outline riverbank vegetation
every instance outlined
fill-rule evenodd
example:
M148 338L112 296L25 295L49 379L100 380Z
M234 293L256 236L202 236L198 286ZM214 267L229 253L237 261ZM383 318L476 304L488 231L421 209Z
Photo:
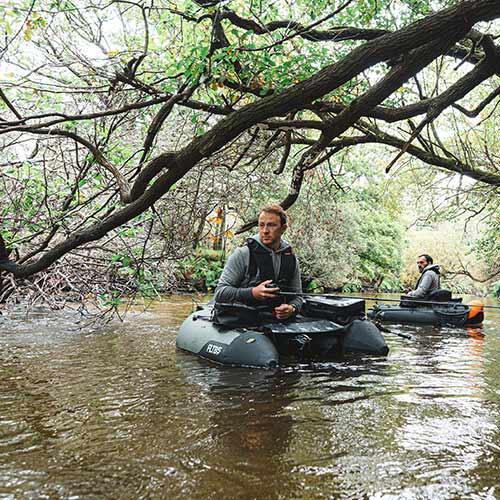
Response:
M296 248L309 289L399 291L415 284L415 255L429 252L444 269L444 283L457 292L499 293L500 259L498 102L500 55L497 38L500 3L491 0L418 2L412 0L259 2L227 1L166 1L8 0L0 6L0 28L4 34L0 51L0 301L27 299L55 304L97 298L103 305L116 305L125 294L157 297L164 292L212 290L229 252L253 232L259 205L278 201L289 211L291 222L286 236Z

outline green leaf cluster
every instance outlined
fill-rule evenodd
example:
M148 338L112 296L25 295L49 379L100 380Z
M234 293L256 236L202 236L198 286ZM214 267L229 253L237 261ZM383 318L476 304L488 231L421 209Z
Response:
M178 270L179 278L184 282L189 284L202 291L211 291L215 289L218 280L222 272L224 265L221 252L201 248L193 255L186 257L178 262Z

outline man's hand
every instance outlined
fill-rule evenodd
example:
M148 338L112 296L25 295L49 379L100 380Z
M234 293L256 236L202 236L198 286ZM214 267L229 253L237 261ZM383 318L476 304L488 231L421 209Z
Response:
M266 288L266 285L272 283L272 280L266 280L261 283L252 289L252 295L256 300L263 301L267 299L276 298L277 294L280 290L278 287L272 288Z
M292 316L295 312L295 307L289 304L281 304L281 305L274 308L274 313L277 319L282 320L287 319Z

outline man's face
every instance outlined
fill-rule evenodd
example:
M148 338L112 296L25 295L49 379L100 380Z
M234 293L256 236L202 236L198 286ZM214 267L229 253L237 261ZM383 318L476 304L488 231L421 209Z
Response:
M424 269L428 264L428 263L424 256L423 258L422 256L417 258L417 265L420 273L422 273Z
M270 248L277 250L279 247L281 237L287 226L281 224L280 218L277 214L262 212L259 216L258 222L259 226L259 236L261 243Z

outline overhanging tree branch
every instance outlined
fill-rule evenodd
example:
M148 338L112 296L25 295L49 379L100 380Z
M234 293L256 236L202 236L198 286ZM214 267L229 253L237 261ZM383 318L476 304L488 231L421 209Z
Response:
M105 218L78 231L48 250L36 260L15 267L13 272L10 262L0 262L0 269L8 269L18 277L26 277L47 268L63 255L88 242L97 240L112 230L129 221L151 207L179 180L204 158L209 158L214 154L250 128L271 118L285 116L289 113L303 109L340 87L360 73L381 62L402 58L403 62L393 68L384 83L391 82L387 88L382 85L367 93L338 115L329 125L329 129L323 133L322 144L327 145L344 130L347 124L363 115L362 105L372 108L380 104L392 84L411 73L410 68L417 70L423 65L406 54L421 54L426 57L441 55L468 32L475 23L492 19L500 15L500 3L496 0L466 0L450 8L432 15L394 33L387 33L352 50L348 56L322 69L309 78L283 91L248 104L224 118L203 135L195 138L177 152L160 155L151 161L159 160L155 168L145 169L148 173L157 172L158 178L146 177L142 185L152 181L137 198L133 197L133 201Z
M465 115L471 118L477 117L481 111L483 111L486 106L492 102L493 102L496 97L500 96L500 85L482 101L476 108L472 110L468 110L459 104L453 103L452 106L461 112Z
M86 147L93 156L96 162L102 166L112 174L117 184L122 202L127 203L130 199L130 189L128 181L114 164L107 160L103 153L99 149L99 148L86 139L75 133L65 130L54 128L50 129L38 128L34 128L28 131L34 134L65 137L70 138Z

